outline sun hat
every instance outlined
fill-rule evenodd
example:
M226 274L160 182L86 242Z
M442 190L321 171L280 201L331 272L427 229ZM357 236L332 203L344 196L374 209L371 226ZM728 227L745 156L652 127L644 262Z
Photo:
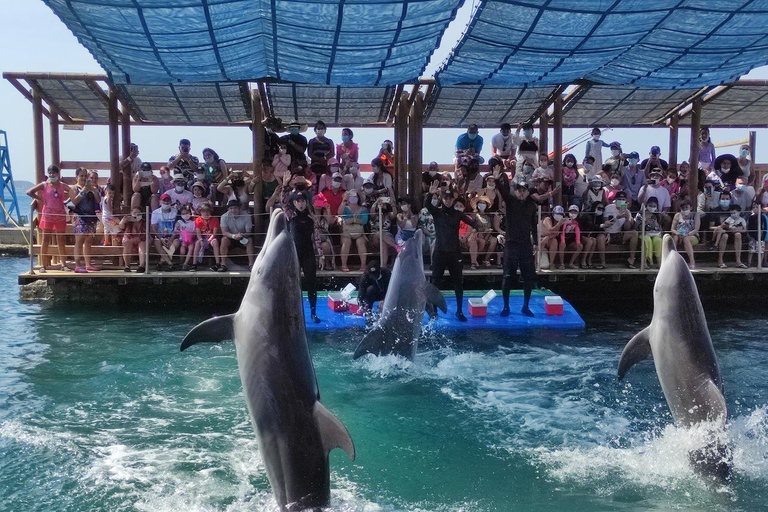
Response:
M487 207L492 205L492 201L488 196L484 195L480 195L475 197L471 199L470 204L471 208L476 209L477 209L477 207L478 203L482 202L486 203Z

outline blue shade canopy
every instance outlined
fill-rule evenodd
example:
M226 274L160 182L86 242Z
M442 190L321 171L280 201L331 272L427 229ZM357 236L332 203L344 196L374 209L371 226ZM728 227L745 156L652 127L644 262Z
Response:
M386 122L394 97L395 87L338 87L286 84L268 84L267 89L268 101L273 115L287 121L296 119L311 125L318 120L324 121L327 125L362 126Z
M463 0L103 0L44 0L94 56L115 83L154 84L251 80L269 78L302 83L358 86L392 85L417 79Z
M768 110L768 83L764 81L745 80L720 88L716 88L702 97L703 104L701 118L701 125L706 126L756 128L765 128L768 124L768 119L765 114ZM685 109L685 114L679 120L680 125L690 125L691 120L690 109Z
M488 84L513 86L569 83L581 78L602 84L621 85L630 84L648 88L673 89L690 89L732 81L753 68L768 63L768 0L653 0L486 0L481 3L461 41L438 72L436 78L440 84Z

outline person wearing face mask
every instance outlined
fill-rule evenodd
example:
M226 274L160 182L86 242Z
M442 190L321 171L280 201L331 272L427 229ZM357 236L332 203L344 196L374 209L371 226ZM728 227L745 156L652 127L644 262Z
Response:
M710 132L708 127L702 127L700 131L698 162L698 167L707 171L712 170L716 159L715 147L710 138Z
M666 177L664 177L660 185L667 190L670 196L671 208L672 211L679 211L680 193L680 184L677 177L677 172L673 169L666 172Z
M649 176L650 170L658 168L665 172L669 169L668 161L661 159L661 151L659 146L652 146L649 152L649 157L645 159L640 163L640 167L646 175L644 176Z
M524 161L518 160L521 164L517 171L512 179L512 186L516 186L520 182L526 183L530 183L532 179L534 168L532 161L526 160Z
M606 202L610 203L614 202L615 198L618 193L623 191L620 184L620 179L614 175L604 189L605 193L604 198Z
M713 168L707 176L707 178L720 183L722 187L732 187L735 183L738 177L743 176L743 172L738 165L738 160L732 154L723 154L716 158L714 163Z
M640 190L638 194L638 198L641 203L647 202L648 198L652 197L656 197L659 205L660 211L666 213L671 207L671 199L668 190L661 186L662 177L662 173L660 169L655 169L650 172L649 178Z
M414 205L412 200L407 197L402 197L398 199L399 211L396 216L397 231L395 237L395 243L399 246L409 239L413 237L418 227L419 216L414 210Z
M197 181L205 181L209 184L217 184L227 175L227 166L225 161L219 156L217 152L210 148L204 148L202 153L204 161L202 165L196 169L196 173L200 173L201 169L204 174L203 176L196 176Z
M331 212L337 212L341 204L345 198L345 194L346 190L343 186L341 173L337 173L333 174L330 186L324 189L319 195L322 195L325 200L329 205Z
M198 215L202 204L206 203L211 204L210 198L205 196L205 188L204 184L200 182L193 183L192 189L193 197L191 202L189 205L192 211L195 215Z
M495 215L498 211L502 200L500 192L497 189L497 182L499 181L501 172L501 163L493 167L491 172L486 175L484 179L484 185L482 189L478 191L478 195L485 196L491 200L491 205L487 208L486 213L490 215Z
M556 266L556 259L559 247L559 240L561 237L562 228L565 222L565 212L562 206L559 205L554 207L551 215L548 215L542 219L542 235L539 247L540 247L539 255L543 257L544 253L548 256L547 263L541 263L541 270L547 270Z
M663 232L661 223L661 219L658 208L658 200L654 197L650 197L646 203L644 212L638 212L635 218L635 224L642 227L644 224L644 234L642 242L643 244L647 268L653 268L655 259L655 265L660 265L661 261L662 238Z
M516 176L521 172L526 161L532 163L537 162L539 151L539 141L537 137L534 137L533 125L529 123L518 125L513 137L513 143L517 148L516 171ZM522 137L520 134L522 128ZM530 173L526 176L530 177ZM534 171L532 167L531 172Z
M768 240L768 215L762 211L759 203L755 202L751 206L751 213L747 219L748 255L747 268L752 266L753 255L757 254L758 262L762 259L762 266L765 268L767 260L765 250L765 241Z
M307 150L308 144L306 137L300 134L307 131L307 125L296 121L291 121L286 126L288 133L280 138L280 143L286 145L287 153L291 156L293 165L299 165L305 168L308 166L305 154Z
M192 209L187 204L181 208L180 213L181 218L176 221L173 234L172 242L179 254L183 272L192 270L189 265L193 257L195 241L195 225L192 216Z
M384 140L376 158L381 162L381 167L390 177L394 176L395 159L393 142L389 140Z
M620 183L621 188L627 193L632 202L632 207L637 208L639 192L646 180L645 176L638 164L639 158L639 154L634 151L627 154L627 160L628 164L622 172Z
M382 189L378 190L375 185L372 176L368 176L364 181L363 186L360 191L362 192L362 205L366 208L370 210L373 204L377 199Z
M729 210L729 214L720 226L715 227L714 231L715 235L715 243L718 249L718 264L719 268L728 268L722 259L729 240L733 240L733 247L735 254L736 267L744 269L748 267L741 262L742 246L742 236L748 227L746 221L741 214L741 207L737 204L731 204Z
M198 158L190 154L191 146L189 139L181 139L179 142L179 153L169 158L169 162L168 166L174 174L177 173L181 173L186 178L191 177L193 173L199 166L199 162Z
M615 141L609 144L611 155L605 162L604 167L608 166L610 170L610 175L618 175L620 176L627 164L625 156L622 152L621 144L617 141Z
M531 180L535 181L544 179L554 181L554 171L550 168L549 163L549 159L547 153L541 153L539 156L538 166L533 172Z
M73 232L75 236L74 256L76 273L83 273L101 270L91 265L91 250L100 211L101 196L98 186L89 175L87 169L79 168L77 172L77 183L75 188L78 193L72 197L73 211ZM80 254L84 261L84 266L79 266Z
M193 200L194 194L186 188L187 181L181 173L175 174L173 179L174 189L167 192L166 194L169 195L175 208L178 210L185 205L191 205Z
M730 214L731 196L730 191L724 190L719 194L719 198L716 206L710 208L707 214L707 223L709 231L713 234L713 241L708 244L708 250L713 251L718 248L720 231L719 227L726 221Z
M288 228L294 242L301 270L304 274L311 314L311 318L314 323L321 323L316 313L317 293L316 273L317 269L314 235L315 231L315 221L309 210L308 196L303 192L292 192L287 203L288 209L292 211L288 223Z
M469 250L471 261L471 269L475 271L481 264L487 268L491 267L491 257L496 251L497 240L493 233L492 220L488 212L492 202L489 196L479 195L472 198L470 205L473 211L473 216L475 223L475 228L471 229L467 238L467 245Z
M372 309L376 301L384 301L391 277L391 272L386 267L382 268L378 260L374 259L368 265L365 271L361 276L358 282L358 294L359 314L368 314Z
M743 144L740 148L737 164L742 171L743 175L746 179L746 184L750 186L754 186L755 180L755 173L752 172L752 162L750 158L750 146L747 144Z
M287 145L285 142L280 142L277 153L274 156L272 160L272 166L274 170L275 177L280 181L282 181L285 175L290 173L292 162L292 158L290 154L288 154Z
M581 237L581 228L578 220L579 214L579 208L575 205L571 205L568 209L568 215L563 219L560 231L560 237L558 246L558 250L560 261L559 269L565 269L565 255L566 251L570 254L569 263L569 268L574 269L580 268L575 263L583 248Z
M392 198L396 197L394 192L392 175L386 171L386 165L384 161L379 158L375 158L371 163L372 176L374 187L379 190L381 195Z
M327 163L328 159L334 157L335 145L332 140L326 137L327 128L324 122L320 120L318 120L314 127L315 137L308 141L307 152L312 163L318 162Z
M698 213L693 210L690 200L685 200L681 201L680 206L681 210L673 217L670 231L676 246L682 243L688 257L690 270L694 270L696 267L694 256L693 247L699 243L700 217Z
M344 128L342 131L342 142L336 146L336 157L343 169L348 169L353 165L358 165L359 148L358 144L353 141L353 131L349 128Z
M604 184L603 180L598 174L589 180L589 187L583 194L581 198L581 208L586 211L590 210L592 205L597 202L602 202L606 204Z
M428 253L430 256L430 261L432 260L436 239L436 230L433 217L426 206L427 202L431 202L432 206L438 207L440 203L438 199L432 197L427 190L427 195L425 196L424 205L419 213L418 224L418 228L424 233L425 245L423 248L424 254Z
M592 128L591 139L587 140L585 146L585 158L591 156L594 160L594 165L598 168L602 168L603 162L602 153L602 149L610 147L609 144L601 140L601 131L598 127Z
M575 155L571 154L566 154L563 160L562 171L562 185L564 200L565 204L572 204L575 192L575 185L579 175L577 168Z
M735 187L731 192L731 204L735 204L739 205L742 211L745 212L749 211L756 195L753 187L747 185L747 178L741 176L736 178Z
M248 270L251 271L255 260L253 238L254 234L253 229L253 222L251 216L246 213L241 212L241 204L237 199L231 200L227 203L227 212L220 218L220 225L222 237L220 249L222 265L218 268L218 272L227 272L226 261L227 257L231 249L243 249L247 255L248 261Z
M497 158L503 164L504 160L509 160L514 158L517 149L513 141L513 137L511 131L511 125L508 123L503 123L500 128L500 132L493 136L491 142L491 150L492 156Z
M285 130L282 119L275 117L268 117L263 121L264 131L264 149L263 158L268 161L273 161L274 156L278 154L280 139L279 133L283 133Z
M422 172L422 195L428 194L429 189L433 181L440 179L439 175L439 165L434 161L429 163L428 169L429 170ZM489 168L491 163L489 159Z
M217 190L225 197L227 202L234 200L238 200L245 210L247 210L251 195L247 192L250 186L251 180L247 178L242 170L234 170L229 173L229 176L218 185Z
M123 271L131 273L131 260L134 254L138 254L139 262L138 273L144 273L146 268L146 226L144 216L140 208L137 207L132 209L130 214L126 215L121 219L119 227L123 234L122 239L123 250L122 254L125 266Z
M26 194L37 204L40 215L38 227L42 235L41 248L38 258L38 264L42 267L39 271L44 272L51 264L50 246L53 241L58 247L58 256L62 264L60 269L69 270L65 263L66 257L66 244L67 214L65 202L72 199L76 191L60 180L60 169L55 165L50 165L47 169L48 179L26 190Z
M605 226L607 219L604 215L605 209L605 204L599 201L592 203L589 209L584 210L579 219L582 235L585 240L583 257L581 267L587 269L594 268L600 270L605 269L605 258L606 236L604 232ZM593 259L596 252L601 262L597 265L593 265Z
M361 264L361 270L365 269L368 249L367 240L365 236L364 227L368 222L369 218L369 211L361 203L359 194L355 191L346 191L337 212L343 221L343 225L341 237L342 242L340 255L341 261L342 272L350 272L347 262L353 240L357 248Z
M345 190L359 190L363 187L365 179L360 175L359 168L357 163L354 163L347 168L346 174L343 173L343 178L342 185Z
M554 198L557 193L560 186L559 183L553 187L553 182L548 179L542 179L540 180L534 181L534 187L530 192L530 197L536 204L542 208L542 213L547 214L552 211L552 208L554 204Z
M175 251L173 244L173 237L175 225L178 214L178 210L173 207L173 201L169 193L165 193L160 198L160 207L152 212L151 217L150 231L155 252L159 255L160 261L157 266L158 271L168 270L170 271L174 269L173 261L171 257Z
M632 269L638 268L635 266L636 254L639 238L637 230L634 227L634 221L628 209L627 195L623 192L619 192L614 203L610 203L605 206L604 212L603 231L606 236L605 245L613 244L620 245L628 244L629 248L629 254L626 264L627 268Z
M141 169L134 176L132 182L132 188L133 194L131 198L131 207L137 207L143 210L149 205L153 210L157 208L159 203L159 195L160 183L157 177L153 175L151 164L147 162L141 164Z
M457 139L455 149L456 159L459 160L469 152L473 155L479 156L482 150L483 144L483 137L478 134L478 126L475 124L470 124L466 132L461 134Z
M454 208L455 199L454 192L448 188L441 192L437 182L431 185L429 191L430 197L425 206L433 218L436 240L432 260L432 275L431 282L437 286L441 281L447 268L456 294L457 305L455 317L460 321L467 321L463 311L463 260L459 237L459 229L461 221L470 226L474 226L474 220L463 212ZM429 309L430 316L434 318L437 314L433 307ZM442 205L438 207L439 203L438 192L442 197Z

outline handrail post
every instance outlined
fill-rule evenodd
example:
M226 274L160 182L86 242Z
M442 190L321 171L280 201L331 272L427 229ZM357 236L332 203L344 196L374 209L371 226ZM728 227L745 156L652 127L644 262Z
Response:
M29 226L29 238L28 242L29 248L29 253L30 275L35 275L34 268L33 240L33 220L34 206L30 205Z
M763 213L762 207L758 208L757 231L757 256L758 254L757 266L758 270L762 270L763 266L762 263L764 250L763 247L763 241L761 221Z
M646 262L645 253L645 245L644 241L645 237L646 215L645 204L641 204L641 225L640 250L640 270L643 271L645 270L645 260Z
M383 231L383 222L382 212L383 212L381 203L380 201L378 205L379 227L380 257L380 266L385 269L387 262L385 259L386 250L384 246Z
M150 240L150 232L151 214L150 207L146 205L145 210L145 270L144 272L147 276L150 272L149 258Z
M541 243L542 237L541 233L543 225L542 224L542 209L540 204L537 207L538 222L537 237L537 254L535 255L536 259L536 270L537 272L541 270L541 257L543 253L541 247ZM507 240L505 240L505 244L510 242ZM552 263L550 261L550 269Z

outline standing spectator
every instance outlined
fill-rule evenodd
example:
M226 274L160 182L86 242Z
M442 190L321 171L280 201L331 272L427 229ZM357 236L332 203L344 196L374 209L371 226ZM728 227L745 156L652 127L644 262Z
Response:
M747 212L750 210L755 198L755 191L753 187L747 185L747 178L743 176L739 176L736 180L735 187L731 194L731 204L738 204L740 207L742 212Z
M560 239L558 247L560 259L559 269L565 269L565 252L569 251L570 255L569 262L569 268L576 269L579 268L575 263L583 247L581 239L581 231L578 219L579 215L579 207L575 205L571 205L568 209L568 218L565 219L562 225Z
M262 203L266 203L273 194L280 182L276 177L272 166L264 163L262 170L262 195L261 199ZM248 189L249 194L254 194L257 180L251 180Z
M764 174L763 179L762 186L756 194L756 200L764 212L768 213L768 174Z
M460 161L463 157L467 157L477 159L481 163L483 161L480 156L483 145L483 139L478 132L478 126L475 124L470 124L466 132L462 134L457 138L455 151L456 153L456 158Z
M272 166L274 169L274 173L278 180L282 181L285 175L291 173L292 158L287 149L287 143L281 140L279 143L278 153L274 155L272 162Z
M698 168L708 171L712 170L716 159L715 146L711 141L709 128L703 126L700 131L698 162Z
M308 167L305 155L308 145L307 138L300 134L307 130L307 125L296 121L292 121L287 124L288 134L281 137L280 142L286 145L287 152L291 157L292 161L292 165L298 165L305 169Z
M382 167L390 176L391 179L394 175L395 161L394 146L391 140L385 140L382 144L377 159L381 160Z
M638 242L638 234L634 227L633 219L627 207L628 203L625 193L621 192L616 196L616 203L606 205L604 211L603 230L606 235L606 244L617 244L621 245L629 243L629 256L625 263L629 269L636 269L635 261Z
M756 173L752 172L752 163L750 159L750 148L749 144L743 144L740 148L740 152L737 161L739 168L741 169L746 180L745 183L750 186L754 186Z
M120 222L120 229L123 233L122 245L123 245L124 272L131 272L131 261L132 255L138 253L139 261L138 273L144 273L146 268L146 253L145 249L146 235L146 225L143 218L144 216L140 208L133 207L130 215L124 216Z
M357 248L361 263L361 270L365 270L367 254L367 242L364 231L364 225L368 223L368 210L360 204L360 197L356 191L349 191L344 194L344 198L337 211L338 215L342 218L343 222L342 235L341 258L342 272L349 272L350 270L347 265L348 256L352 242L353 240Z
M217 152L210 148L203 148L204 165L200 167L205 171L205 179L209 184L217 184L225 178L227 174L227 166L225 161L219 156ZM196 181L201 181L198 176Z
M202 263L205 252L209 249L213 252L214 258L214 264L208 268L212 271L219 271L220 265L224 263L221 261L219 249L220 248L219 241L217 236L220 232L220 224L218 219L212 216L212 210L210 204L206 203L200 207L200 215L195 220L196 241L193 258L194 258L191 270L196 270L196 263Z
M605 199L605 190L603 187L604 183L602 178L598 174L589 179L589 188L583 192L581 200L581 207L582 211L590 211L593 204L597 202L608 203Z
M574 190L572 199L572 203L583 209L582 199L585 193L589 188L589 181L592 177L591 173L592 165L592 158L590 155L586 160L582 167L577 169L578 174L574 186Z
M335 146L332 140L325 136L327 128L324 122L320 120L318 120L314 127L315 137L308 142L307 152L311 162L312 163L319 162L327 165L328 159L334 157Z
M179 142L179 153L169 158L169 164L168 166L173 173L181 173L185 179L189 179L193 177L194 172L199 166L199 162L198 158L190 154L191 144L188 139L181 139Z
M120 245L120 240L118 236L120 232L119 225L120 220L115 216L112 206L114 199L116 188L113 184L109 183L105 187L100 209L101 213L100 219L104 230L103 246L116 246Z
M508 123L503 123L500 128L500 132L492 137L491 146L492 144L491 151L493 157L497 157L502 166L507 167L511 166L511 162L514 158L516 153L516 149L511 131L511 125ZM510 165L504 165L507 161Z
M748 256L747 267L752 265L753 254L757 254L758 263L761 259L764 267L767 261L765 253L765 241L768 240L768 214L762 212L759 204L756 202L752 204L752 210L750 215L747 220L748 250Z
M469 162L467 168L465 193L471 196L477 194L483 187L483 175L479 171L479 165L478 160L474 159Z
M73 231L75 235L74 259L75 261L75 273L83 273L97 271L101 269L91 265L91 247L95 236L98 219L97 212L100 212L101 196L98 187L88 175L88 171L83 168L78 168L77 173L76 195L71 199L74 206L73 212L75 216L73 222ZM84 266L78 266L81 253L84 261Z
M243 207L247 210L251 196L248 193L248 186L250 181L245 179L243 171L239 170L233 170L226 179L219 183L217 189L226 198L227 202L234 200L238 200Z
M688 256L689 262L689 268L692 270L696 268L694 257L693 246L697 245L699 241L700 219L699 214L693 211L690 200L685 200L680 203L681 211L675 215L672 221L671 233L676 246L682 241L685 250ZM720 259L722 263L722 253Z
M639 204L638 195L641 188L644 184L646 179L645 175L638 165L639 156L637 152L632 152L627 155L628 166L623 169L620 186L628 195L631 199L633 208L639 209Z
M315 257L314 226L314 218L310 215L307 195L303 192L293 192L288 202L288 208L293 211L288 222L288 227L294 242L300 266L300 270L304 273L311 313L311 318L314 323L321 323L316 311L317 299L317 291L316 275L317 269Z
M398 245L404 244L404 242L413 237L418 227L418 217L413 208L413 201L408 197L402 197L398 199L399 210L396 216L397 233L396 231L395 240Z
M358 165L358 159L359 147L353 140L353 131L349 128L344 128L342 131L342 143L336 146L336 158L342 167L344 169L348 169L353 165Z
M180 261L182 261L182 270L185 271L191 270L189 265L194 255L195 235L195 224L192 218L192 211L189 205L185 205L180 209L181 219L177 219L174 229L174 237L179 237L173 241L175 245L179 250L180 256Z
M513 143L517 148L516 171L516 175L521 171L525 162L533 163L537 161L539 150L539 141L537 137L534 137L533 125L529 123L518 125L513 138ZM520 137L521 127L524 135Z
M142 160L138 157L139 153L139 148L137 144L131 143L129 147L129 155L120 162L121 183L133 183L133 177L140 171L142 164ZM128 202L129 194L123 194L123 205L127 207L130 206Z
M151 212L151 217L150 232L152 236L154 248L160 257L160 261L157 265L157 271L167 270L172 271L174 268L172 256L175 251L173 244L173 235L176 221L178 214L178 210L173 207L173 202L171 197L167 192L161 196L160 201L161 207Z
M248 260L248 270L251 271L254 263L253 222L251 216L247 214L241 214L241 205L238 200L234 199L227 202L227 212L220 218L220 225L222 236L220 251L221 259L221 264L217 271L222 272L227 272L226 262L230 249L234 249L239 247L245 250Z
M658 208L658 201L656 197L650 197L646 203L645 210L637 213L635 220L635 225L640 227L644 232L642 241L644 249L647 268L653 268L654 264L654 256L656 265L660 265L661 261L662 237L663 233L660 216Z
M592 203L589 209L583 211L580 217L582 234L587 236L585 244L584 255L582 266L585 268L594 268L600 270L605 269L605 258L606 234L604 233L606 216L604 216L605 204L599 201ZM593 265L593 259L596 251L601 262L597 265Z
M478 268L481 263L486 267L491 267L490 259L496 248L497 242L496 238L493 234L493 228L492 221L486 210L492 205L490 197L484 195L480 195L473 198L470 203L473 211L472 218L473 216L475 227L471 231L467 241L471 260L471 269L474 270Z
M326 268L336 270L334 249L331 239L331 227L339 226L340 221L339 217L333 215L330 205L322 194L319 194L313 198L315 230L318 270L323 270Z
M58 250L58 255L61 262L61 270L68 270L66 263L66 238L67 214L65 202L74 198L75 190L60 180L60 169L55 165L50 165L47 169L48 179L28 189L26 194L41 205L40 212L39 228L42 234L41 248L38 260L41 267L41 272L45 272L50 265L52 260L49 250L51 242L55 240Z
M610 147L609 144L601 140L601 131L598 127L594 127L591 133L592 139L586 141L585 149L586 149L585 159L590 156L594 159L592 164L598 168L602 168L603 162L602 153L602 149Z
M432 206L437 208L441 202L436 198L431 198L428 193L425 203L425 205L419 213L418 229L421 229L424 234L425 244L428 244L425 248L430 255L430 260L432 260L434 250L436 241L436 230L433 216L431 214L426 206L426 201L431 202Z
M158 207L158 202L160 183L157 177L153 175L151 164L147 162L141 164L140 171L133 176L132 186L133 192L131 200L131 207L137 207L144 210L149 206L153 210Z
M539 253L542 257L545 253L548 257L547 265L541 263L541 268L545 270L550 268L554 268L556 264L556 257L558 253L560 240L564 223L564 208L559 205L554 207L552 215L548 215L542 219L542 223L541 238L539 246Z
M269 117L264 122L265 137L264 138L264 151L263 158L267 161L273 161L274 156L278 154L280 138L279 133L283 133L285 129L281 118Z
M562 184L563 194L565 197L566 204L570 205L574 204L575 184L579 176L577 168L576 157L572 154L566 154L563 161L562 178Z
M666 161L660 158L661 154L660 146L652 146L649 152L649 157L643 160L640 166L646 176L649 176L651 170L656 169L660 169L665 172L670 168Z
M609 144L611 155L606 161L604 167L608 166L610 169L610 174L609 178L615 175L620 178L624 168L627 164L625 157L622 152L621 144L617 141L615 141Z

